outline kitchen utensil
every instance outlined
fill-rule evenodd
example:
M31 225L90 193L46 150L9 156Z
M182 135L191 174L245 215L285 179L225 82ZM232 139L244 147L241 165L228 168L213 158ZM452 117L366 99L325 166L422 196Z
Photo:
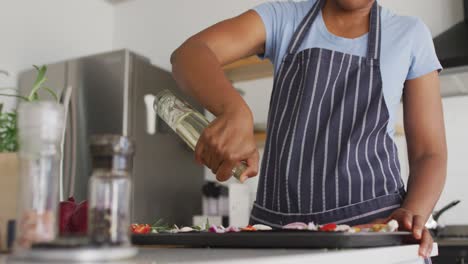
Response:
M433 217L435 221L438 221L442 214L453 207L457 205L461 202L460 200L457 200L453 201L439 210L440 211L436 211L433 213Z
M432 216L431 216L426 224L426 226L434 237L438 237L440 234L442 229L444 229L438 222L438 221L443 213L457 205L461 202L460 200L456 200L451 202L447 205L443 207L439 210L433 212Z
M19 152L20 170L18 211L15 249L15 253L29 248L31 244L52 241L57 237L57 208L59 200L59 179L61 154L60 143L62 139L62 135L64 111L62 106L54 102L27 102L20 104L18 110Z
M93 136L91 146L91 151L93 158L93 173L89 183L88 234L92 244L111 246L127 246L130 244L129 231L130 223L131 179L131 175L134 150L134 144L129 138L115 135Z
M286 231L281 230L279 231L266 231L248 232L219 234L211 233L180 233L174 234L164 233L140 235L132 235L132 242L136 245L165 245L178 246L201 247L240 248L326 248L334 249L341 248L363 248L400 245L411 239L411 233L407 232L379 233L345 233Z

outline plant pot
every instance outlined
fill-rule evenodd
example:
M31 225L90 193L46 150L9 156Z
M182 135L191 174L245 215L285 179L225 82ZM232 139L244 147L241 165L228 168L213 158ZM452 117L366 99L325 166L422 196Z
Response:
M17 197L19 177L17 153L0 153L0 250L7 250L7 224L9 220L13 220L16 218L17 206Z

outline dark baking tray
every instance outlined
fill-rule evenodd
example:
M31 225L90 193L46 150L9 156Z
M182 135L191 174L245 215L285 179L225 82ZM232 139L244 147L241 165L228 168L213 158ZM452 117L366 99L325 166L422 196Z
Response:
M379 233L341 233L319 232L281 231L263 232L248 232L219 234L202 232L203 233L181 233L173 234L167 233L136 235L132 235L132 242L136 245L148 245L194 247L238 248L334 248L362 248L392 246L407 244L411 241L411 234L407 232Z

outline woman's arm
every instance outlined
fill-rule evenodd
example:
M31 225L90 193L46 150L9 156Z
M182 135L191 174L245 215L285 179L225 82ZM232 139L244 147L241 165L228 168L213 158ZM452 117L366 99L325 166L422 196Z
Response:
M254 11L248 11L240 16L221 22L197 34L189 39L172 54L171 59L174 78L182 90L196 98L204 107L214 114L217 118L203 133L196 147L196 160L208 166L217 175L217 179L221 181L227 180L231 175L232 168L240 161L247 161L248 168L242 179L257 175L258 165L258 153L253 133L253 117L251 112L244 100L234 88L225 75L222 66L235 61L239 59L264 52L266 32L263 22L258 14Z
M414 237L420 241L419 255L429 258L432 251L433 240L430 233L425 227L426 222L441 194L445 183L447 162L447 154L444 123L439 80L437 72L433 72L426 75L406 82L403 97L405 130L407 142L410 172L407 189L407 194L401 208L395 211L388 219L397 219L402 229L412 231Z
M222 66L252 55L263 53L265 44L266 37L265 28L259 15L254 11L249 11L239 16L221 22L193 36L186 41L172 54L171 58L173 74L181 89L193 96L212 113L217 116L233 105L237 107L245 104L241 97L236 91L229 80L225 76Z
M425 223L426 222L441 194L445 183L447 164L447 151L443 113L442 104L440 93L440 84L437 72L436 71L416 79L407 81L405 86L403 98L404 110L404 120L408 151L410 173L409 178L407 195L402 207L422 217Z

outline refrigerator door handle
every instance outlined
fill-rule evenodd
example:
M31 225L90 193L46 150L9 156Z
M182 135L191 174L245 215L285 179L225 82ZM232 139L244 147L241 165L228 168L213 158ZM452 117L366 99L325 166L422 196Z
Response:
M157 123L157 114L154 105L157 97L152 94L147 94L144 96L144 100L146 108L146 130L149 135L153 135L156 133Z
M65 172L69 173L69 171L66 167L64 170L64 158L65 148L66 136L66 132L68 121L68 116L70 103L72 92L72 86L67 86L67 87L60 97L60 102L64 107L64 127L62 133L61 152L62 152L60 164L61 168L60 171L59 188L60 197L60 201L64 201L65 200L64 193L64 176Z

